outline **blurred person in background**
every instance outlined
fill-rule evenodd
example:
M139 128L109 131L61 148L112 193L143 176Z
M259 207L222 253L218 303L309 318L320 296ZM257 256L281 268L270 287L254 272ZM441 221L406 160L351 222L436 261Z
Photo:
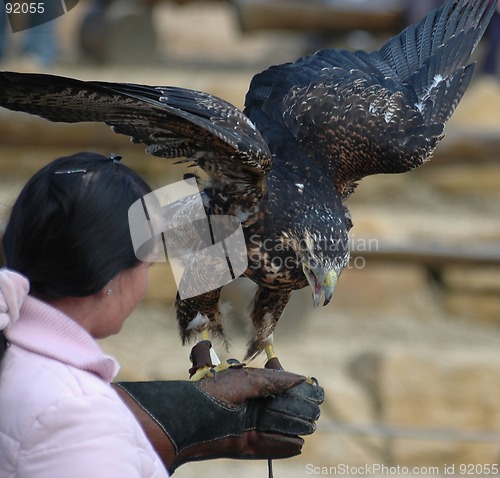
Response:
M498 70L500 47L500 4L497 4L495 12L492 17L485 35L486 39L486 50L481 71L485 74L497 76Z
M33 67L38 67L45 69L52 67L56 63L58 56L57 32L56 28L60 10L62 5L54 0L43 3L43 12L28 14L21 13L17 14L11 14L13 17L9 19L6 10L5 4L1 1L0 18L0 61L5 60L8 56L13 56L15 60L27 60L34 63ZM13 34L9 20L17 23L18 28ZM22 37L18 45L15 44L13 35L18 35ZM14 48L17 48L11 54L10 51Z
M0 4L1 8L0 9L0 63L4 60L6 54L7 44L7 15L3 4Z

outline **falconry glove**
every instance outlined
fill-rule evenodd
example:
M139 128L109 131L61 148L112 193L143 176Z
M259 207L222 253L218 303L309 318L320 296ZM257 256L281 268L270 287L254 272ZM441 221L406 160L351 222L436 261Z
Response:
M116 384L122 397L134 412L138 405L153 421L151 426L156 427L152 442L171 473L181 464L192 461L220 458L251 459L270 459L287 458L300 454L304 441L300 436L313 433L320 413L319 406L324 400L324 390L314 381L306 381L303 377L283 371L248 368L227 369L214 377L195 381L124 382ZM168 441L174 447L174 457L168 455L165 451ZM146 427L145 431L151 439L151 428Z

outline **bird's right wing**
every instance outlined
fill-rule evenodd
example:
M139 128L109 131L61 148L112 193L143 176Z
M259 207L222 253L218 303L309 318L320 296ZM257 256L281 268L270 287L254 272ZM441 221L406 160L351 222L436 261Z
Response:
M186 157L204 169L209 177L210 187L205 190L214 214L254 215L265 188L264 178L271 165L271 156L267 145L256 128L242 112L228 102L209 94L187 89L164 86L151 86L120 83L90 82L50 75L0 72L0 106L13 110L39 115L51 121L72 123L88 121L105 123L111 126L115 132L130 136L133 142L146 144L149 154L169 158Z

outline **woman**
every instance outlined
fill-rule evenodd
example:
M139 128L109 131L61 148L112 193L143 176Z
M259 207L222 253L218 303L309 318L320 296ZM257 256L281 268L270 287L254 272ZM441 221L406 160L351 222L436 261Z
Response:
M117 361L102 352L96 340L119 332L126 318L143 297L147 286L149 264L135 258L128 225L128 207L151 190L140 177L114 159L91 153L81 153L53 161L33 176L24 188L14 205L3 239L6 268L0 271L0 477L19 477L163 477L186 461L219 457L279 458L300 454L303 441L298 435L312 433L322 399L322 388L305 383L302 377L284 372L241 368L222 372L215 380L130 383L112 387L111 383L118 370ZM277 398L260 398L284 392L292 387L296 387Z

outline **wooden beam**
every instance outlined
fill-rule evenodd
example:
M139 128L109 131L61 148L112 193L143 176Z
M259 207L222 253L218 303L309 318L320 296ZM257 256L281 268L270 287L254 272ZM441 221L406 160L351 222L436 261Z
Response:
M317 1L283 0L234 0L238 16L241 30L245 32L268 29L294 30L298 31L311 30L316 31L320 30L337 31L362 30L384 32L391 31L399 31L403 25L403 12L400 10L370 9L353 6L331 4Z

